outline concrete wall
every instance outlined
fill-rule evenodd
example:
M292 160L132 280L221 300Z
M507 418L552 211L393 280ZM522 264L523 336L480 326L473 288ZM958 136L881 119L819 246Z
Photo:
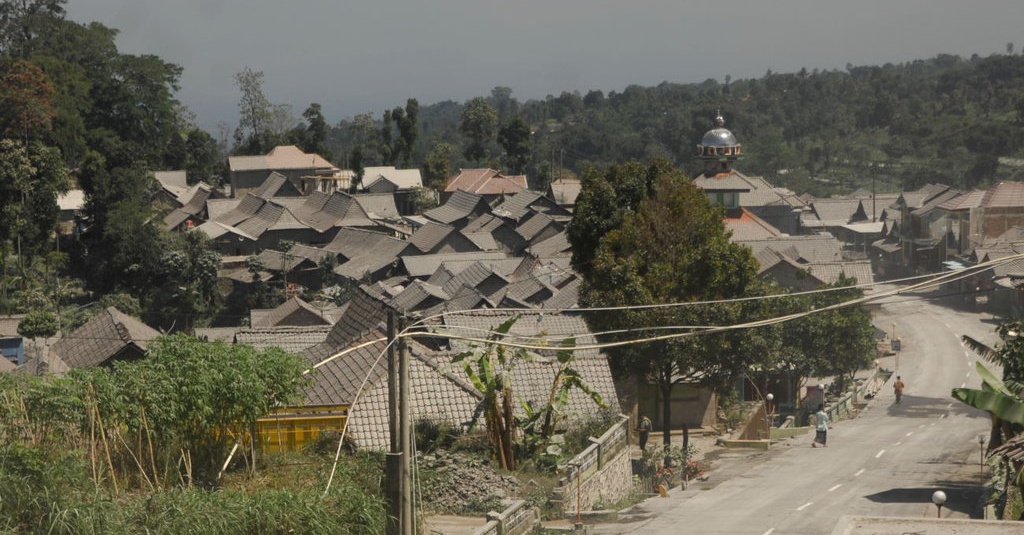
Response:
M632 490L632 468L630 460L629 449L625 448L599 470L588 478L580 483L577 496L577 482L574 477L561 491L562 510L567 517L575 515L577 511L592 511L599 505L603 507L626 498Z

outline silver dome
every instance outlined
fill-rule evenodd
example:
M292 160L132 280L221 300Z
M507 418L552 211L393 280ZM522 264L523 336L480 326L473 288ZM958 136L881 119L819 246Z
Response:
M713 146L736 146L738 143L735 137L728 129L722 128L716 128L707 132L702 139L701 145L706 147Z

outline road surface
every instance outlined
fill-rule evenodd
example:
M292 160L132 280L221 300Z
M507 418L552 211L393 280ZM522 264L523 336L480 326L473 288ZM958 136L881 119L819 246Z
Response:
M930 502L933 491L941 489L948 495L947 507L942 510L943 517L966 518L977 510L981 487L979 434L987 438L989 416L951 399L950 389L966 385L977 387L981 383L973 366L977 358L960 344L959 335L966 334L990 344L994 342L994 322L990 316L948 308L924 298L899 296L886 300L874 323L891 334L893 324L902 345L897 370L907 385L901 404L895 404L890 380L856 419L837 422L830 432L828 448L810 448L812 435L791 439L758 456L745 455L732 464L728 457L718 461L707 483L674 490L668 498L652 498L634 508L637 514L625 515L623 522L591 526L596 534L635 533L650 535L689 533L743 535L829 534L841 516L850 515L905 517L935 517L937 508ZM897 366L896 357L887 357L881 364L890 370Z

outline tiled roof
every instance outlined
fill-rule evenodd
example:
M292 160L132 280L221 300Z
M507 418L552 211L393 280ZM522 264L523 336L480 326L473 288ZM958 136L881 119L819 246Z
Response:
M330 169L335 169L334 165L317 154L307 154L294 145L278 146L265 155L245 156L229 156L229 167L231 171L279 170Z
M319 309L297 297L292 297L276 308L270 309L250 309L250 326L255 327L307 326L330 326L333 322Z
M400 256L400 261L404 265L406 273L411 277L418 278L428 277L435 272L440 265L449 263L451 271L461 270L458 265L468 265L477 261L496 261L509 259L505 253L498 251L484 251L480 252L435 254L414 256ZM518 260L514 259L517 265Z
M25 314L14 314L10 315L6 315L0 316L0 337L17 337L21 336L17 330L18 325L25 316Z
M795 259L807 262L835 262L842 261L842 245L837 239L831 236L816 235L810 236L794 236L763 240L752 240L740 242L750 246L755 254L762 249L768 247L781 252L789 248L793 249L795 254L791 256Z
M454 192L460 190L481 195L495 195L515 193L527 188L527 180L525 175L511 176L506 176L497 171L490 169L460 169L460 173L448 179L444 192Z
M57 342L52 349L71 368L100 366L123 354L133 357L141 356L145 351L149 341L159 337L160 333L135 318L125 315L113 307L108 307L77 329Z
M71 369L65 361L50 348L48 349L44 347L43 349L45 356L42 360L33 352L29 355L24 363L16 367L12 373L16 373L36 376L50 374L57 376L61 376Z
M207 328L196 328L194 331L194 336L199 339L212 342L217 341L228 343L233 343L235 333L241 328L239 327L209 327Z
M795 208L803 206L802 201L797 196L782 188L776 188L760 177L749 177L738 171L734 170L727 173L722 173L712 176L699 175L693 181L694 185L702 189L710 191L730 191L739 193L739 205L743 207L752 207L778 205L791 206Z
M336 360L350 360L337 364L337 370L329 370L321 375L320 383L334 386L334 392L316 391L317 397L309 399L311 403L343 403L353 401L356 389L365 381L365 386L357 404L353 405L349 418L351 436L361 448L379 450L388 448L388 397L383 347L381 343ZM410 362L410 406L414 419L431 418L462 425L469 422L482 397L470 384L461 365L452 365L453 353L429 353L421 346L413 343ZM510 379L515 397L539 405L547 401L556 372L554 364L520 361L511 370ZM566 318L564 314L526 315L513 326L513 333L526 328L532 336L541 330L551 333L550 339L557 343L564 338L576 336L578 346L594 341L580 317ZM579 350L572 366L580 373L585 383L596 391L613 410L619 410L618 402L607 359L593 350ZM450 315L446 317L446 328L459 330L477 336L497 325L509 317L507 313L491 313L476 311L472 316ZM583 419L597 412L599 408L580 389L572 389L564 416L570 421ZM517 404L516 411L522 416L522 407Z
M248 345L258 349L264 349L270 347L277 347L287 352L297 354L311 347L323 343L330 331L331 327L326 325L319 326L282 326L262 328L242 328L234 336L235 343Z
M1018 182L1001 182L986 190L979 206L989 208L1024 207L1024 183Z
M430 219L441 223L452 224L463 219L468 219L472 216L478 216L488 212L490 208L481 196L463 191L462 189L454 192L445 204L424 212L424 216Z
M563 230L563 226L555 222L553 219L542 213L536 213L516 228L516 232L526 240L531 241L547 229L553 229L553 233Z
M730 217L723 220L725 229L730 232L732 241L739 242L754 240L762 240L771 239L783 236L783 233L773 226L746 209L741 209L740 217Z
M417 310L430 307L442 303L451 297L441 289L441 287L418 280L411 282L407 287L391 300L391 306L400 312L407 313Z
M966 210L980 206L988 191L984 190L974 190L967 192L962 192L958 195L939 204L938 208L949 211Z
M960 191L950 188L927 199L923 205L911 211L912 215L920 216L932 211L945 202L954 199L960 195Z
M418 187L422 187L422 177L419 169L397 169L391 166L364 167L362 181L364 188L371 188L378 180L385 180L396 186L400 190L406 190Z
M401 216L395 203L394 195L390 193L383 193L377 194L371 193L355 194L354 199L362 208L369 218L374 219L400 220Z
M478 285L489 277L495 276L493 269L480 262L474 262L456 274L443 284L443 290L449 294L454 294L464 287L476 289Z
M854 221L856 215L864 208L861 199L815 199L811 205L814 215L826 226L840 226Z
M553 200L561 205L574 205L578 196L582 189L582 185L580 180L572 178L560 178L549 183L549 193Z
M452 226L431 222L426 225L416 230L409 239L408 241L422 253L428 253L432 252L456 230Z
M301 182L297 179L291 179L273 170L259 187L251 191L252 194L268 200L279 195L283 188L287 189L291 189L297 194L301 194L302 190ZM285 188L285 184L290 184L292 188Z
M463 231L459 232L473 243L477 249L484 251L493 251L499 249L498 245L492 234L488 232L473 232L471 233Z
M311 363L317 363L322 359L347 347L356 340L375 329L381 329L386 320L387 315L384 303L370 294L365 287L360 287L355 293L344 313L333 326L327 338L324 342L302 352L303 356Z
M185 190L188 188L187 179L187 172L184 170L170 170L168 171L156 171L153 173L156 180L163 188L172 189Z
M831 262L825 263L813 263L801 265L802 268L818 279L827 284L833 284L838 282L840 275L844 273L846 277L856 278L858 284L869 284L874 283L874 274L869 260L862 261Z
M58 206L61 211L69 211L78 210L84 207L85 201L85 194L83 190L79 189L72 189L65 193L59 195L57 199Z
M572 251L566 232L563 230L558 233L546 239L530 245L527 250L532 255L539 257L567 256L571 257Z
M579 289L583 279L575 276L571 281L559 288L555 294L549 299L543 303L542 308L549 309L569 309L578 307L579 301Z
M572 218L572 213L541 193L530 190L523 190L507 198L494 208L493 212L497 215L517 221L521 221L533 212L541 213L560 221L566 221Z

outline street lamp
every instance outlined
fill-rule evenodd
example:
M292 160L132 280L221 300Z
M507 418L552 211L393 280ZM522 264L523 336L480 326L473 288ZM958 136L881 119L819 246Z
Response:
M765 396L765 412L767 445L770 447L771 441L772 416L774 412L773 401L774 397L772 393L767 393Z
M937 518L941 518L941 511L942 505L946 502L947 496L942 490L938 490L933 493L932 498L932 502L936 505L937 509Z

